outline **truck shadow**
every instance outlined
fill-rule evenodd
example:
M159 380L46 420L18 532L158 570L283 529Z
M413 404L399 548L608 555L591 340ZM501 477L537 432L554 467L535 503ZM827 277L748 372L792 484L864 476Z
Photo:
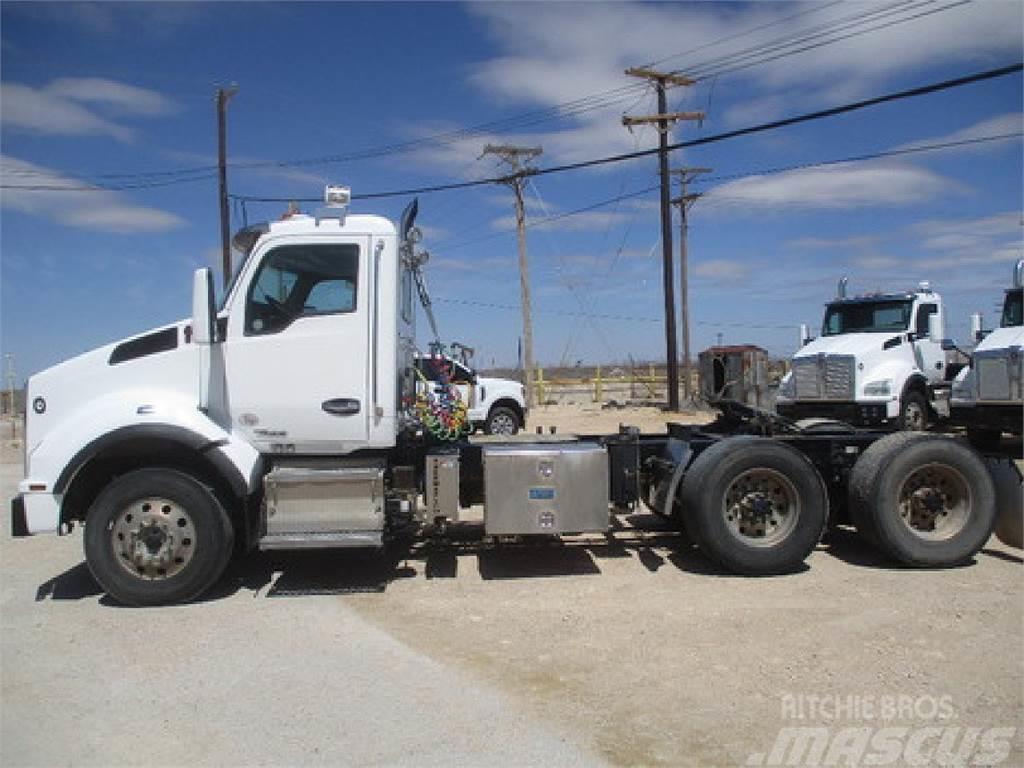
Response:
M258 552L235 556L217 585L199 599L199 603L224 599L241 592L254 598L383 593L391 583L405 579L454 580L468 563L474 563L482 580L545 579L565 577L590 577L602 575L602 564L633 561L648 575L668 568L700 576L722 578L746 578L727 571L702 554L688 538L665 523L642 514L620 515L607 534L494 540L484 537L479 526L452 524L443 540L431 538L392 542L380 550ZM895 571L908 569L877 550L851 530L841 528L832 531L817 551L857 567ZM80 600L102 595L102 590L93 579L84 561L39 585L35 600ZM1018 557L987 548L978 557L990 556L1021 562ZM799 574L812 569L806 562L793 572ZM113 606L118 603L103 595L101 604ZM976 564L976 557L957 567Z

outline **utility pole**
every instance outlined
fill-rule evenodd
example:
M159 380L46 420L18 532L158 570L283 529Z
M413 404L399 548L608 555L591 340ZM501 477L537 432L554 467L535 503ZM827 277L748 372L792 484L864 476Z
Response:
M524 164L541 155L543 151L541 147L523 147L487 144L482 155L494 155L510 166L514 172L507 182L514 191L518 245L518 254L523 332L523 350L524 380L527 405L532 408L535 404L533 379L535 371L534 366L531 306L525 226L526 218L523 191L524 180L533 170Z
M15 377L13 357L13 353L6 353L4 356L6 369L5 374L8 396L8 414L12 416L16 416L15 395Z
M690 401L692 395L691 388L691 360L689 322L688 267L688 210L701 195L697 193L687 194L687 186L698 174L711 172L711 168L683 168L673 171L678 175L680 183L680 196L671 202L680 208L680 307L683 354L683 396L685 401Z
M665 314L666 356L668 387L668 409L676 412L679 408L678 370L671 228L670 189L668 163L668 136L671 123L681 120L703 120L703 112L667 112L666 91L667 86L692 86L695 81L682 75L659 72L649 68L636 67L625 70L625 74L645 79L654 84L657 92L658 115L633 117L623 116L622 121L624 126L631 127L635 125L656 123L659 131L659 168L661 184L660 194L663 261L663 283Z
M218 124L218 164L220 219L222 254L223 280L225 288L231 278L230 230L227 182L226 141L226 108L229 101L238 91L237 84L226 88L222 87L217 89L215 98Z

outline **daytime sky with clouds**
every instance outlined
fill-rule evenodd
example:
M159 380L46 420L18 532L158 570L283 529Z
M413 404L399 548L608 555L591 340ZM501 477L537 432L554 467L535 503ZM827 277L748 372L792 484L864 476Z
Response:
M907 0L875 3L42 3L0 4L0 302L0 347L13 356L19 379L86 349L183 317L190 309L191 270L220 264L214 90L233 82L240 88L228 107L229 185L232 194L252 197L317 198L326 182L350 185L356 194L490 178L505 171L481 150L488 143L542 146L541 168L655 147L653 128L623 128L621 117L657 113L653 92L624 69L647 64L693 76L696 85L668 90L670 111L704 111L706 119L674 126L670 141L685 141L1015 63L1022 59L1024 6L1016 0ZM690 190L703 193L689 212L691 344L695 352L717 341L760 344L779 357L794 352L799 323L816 325L840 275L858 292L907 288L927 279L948 300L951 335L966 338L970 313L981 310L990 324L1022 245L1022 77L1017 74L803 124L672 152L671 165L712 168ZM527 186L528 231L536 355L542 365L660 360L664 357L656 156L534 178ZM520 328L512 193L502 185L420 195L420 222L431 257L426 273L443 337L476 347L480 366L515 364ZM232 226L280 217L286 204L251 201L232 205ZM353 210L397 217L412 195L353 203ZM939 150L854 159L935 144L958 144Z

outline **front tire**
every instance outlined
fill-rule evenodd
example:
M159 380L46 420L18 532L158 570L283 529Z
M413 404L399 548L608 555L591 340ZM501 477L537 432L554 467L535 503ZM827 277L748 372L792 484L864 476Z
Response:
M91 507L86 520L84 546L87 564L94 577L109 595L124 604L137 606L181 603L193 600L212 586L222 574L230 558L233 544L233 529L223 508L212 492L193 477L173 469L142 469L116 478L100 494Z
M519 430L520 423L518 415L511 408L504 406L494 406L489 413L485 425L485 433L493 435L502 435L511 436L517 434Z
M966 561L979 551L991 534L995 519L995 491L992 479L981 458L966 444L944 436L895 434L877 441L866 450L854 466L849 480L849 505L859 530L889 556L908 565L930 567L950 566Z
M824 485L810 461L792 447L766 438L743 436L720 440L700 454L684 475L680 491L686 527L702 551L730 570L741 574L760 575L792 572L800 566L818 543L826 524L828 503Z
M913 390L905 393L901 399L898 423L899 429L907 431L923 431L927 429L929 418L928 404L924 396L919 391Z

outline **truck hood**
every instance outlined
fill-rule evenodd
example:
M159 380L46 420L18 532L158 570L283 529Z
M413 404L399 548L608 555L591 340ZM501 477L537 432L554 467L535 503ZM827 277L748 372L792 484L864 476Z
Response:
M994 330L987 335L977 346L974 351L980 352L997 349L1004 349L1013 346L1024 345L1024 326L1013 326L1015 327L999 328Z
M196 390L198 379L198 357L195 346L187 342L184 330L190 321L183 320L161 327L96 348L40 372L30 377L27 390L27 422L26 447L29 453L54 429L66 424L67 420L84 416L99 399L117 392L136 393L145 390L172 390L187 394ZM144 403L126 403L125 407L135 408Z
M831 354L852 355L860 357L867 353L881 351L885 342L892 338L900 336L901 332L892 332L876 333L854 333L823 337L819 337L802 348L794 355L794 360L804 358L813 357L820 353Z

